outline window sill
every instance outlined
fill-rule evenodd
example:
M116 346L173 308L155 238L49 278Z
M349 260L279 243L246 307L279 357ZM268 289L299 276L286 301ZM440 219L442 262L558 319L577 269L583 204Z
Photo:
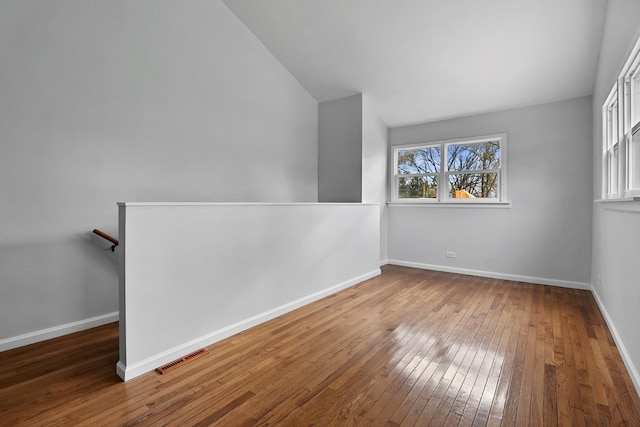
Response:
M630 212L636 212L640 213L640 197L628 197L630 198L608 199L602 199L594 200L594 203L602 204L601 205L603 209L619 211Z
M476 208L511 209L511 202L470 202L466 201L464 202L387 202L387 206L392 207L411 208L409 207L432 208L466 208L464 209Z

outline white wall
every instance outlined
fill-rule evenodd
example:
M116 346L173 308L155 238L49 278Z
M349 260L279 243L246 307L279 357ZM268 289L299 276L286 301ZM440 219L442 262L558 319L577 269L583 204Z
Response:
M390 141L392 145L486 135L506 132L508 141L508 196L512 204L511 208L441 207L390 207L388 212L389 256L390 262L535 282L588 288L590 280L591 236L591 97L456 119L390 129ZM445 251L455 251L457 256L454 260L445 256Z
M592 280L594 292L604 313L635 384L636 388L640 393L640 290L637 267L640 256L640 202L613 205L598 203L593 203L593 247ZM593 97L593 200L601 199L602 194L602 106L618 75L635 41L640 35L640 0L616 0L608 2L607 15ZM636 213L616 209L620 208L636 208Z
M348 97L329 101L321 102L318 107L318 202L362 202L362 148L363 131L362 122L363 118L362 101L362 93Z
M374 109L371 100L363 94L362 103L362 202L378 203L380 207L380 251L381 263L385 263L388 257L387 250L387 205L386 207L388 180L388 128L380 118Z
M317 201L317 102L220 1L202 0L73 1L9 0L0 4L0 183L0 350L46 337L40 333L46 328L63 328L55 333L69 332L67 325L88 320L109 321L118 309L117 261L107 242L89 234L94 226L117 236L117 201Z
M126 203L120 207L120 229L124 245L120 252L121 292L123 310L120 325L120 358L117 372L126 380L162 365L199 348L379 274L379 210L376 204L191 204Z

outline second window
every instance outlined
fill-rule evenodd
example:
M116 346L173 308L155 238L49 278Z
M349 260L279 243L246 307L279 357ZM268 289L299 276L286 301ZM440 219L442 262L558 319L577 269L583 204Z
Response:
M462 202L502 202L506 197L504 172L505 168L506 134L491 136L393 147L394 169L394 201L399 202L421 201L426 202L451 201Z

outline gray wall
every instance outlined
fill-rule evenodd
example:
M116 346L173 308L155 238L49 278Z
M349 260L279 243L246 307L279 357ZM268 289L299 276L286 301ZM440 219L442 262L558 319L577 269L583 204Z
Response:
M593 203L593 250L592 279L593 287L609 323L610 328L617 338L618 346L624 356L637 388L640 391L640 298L640 290L637 266L640 259L640 202L627 202L620 204ZM602 198L602 106L618 75L635 41L640 35L640 0L616 0L608 2L607 16L593 96L593 164L594 200ZM632 207L636 212L618 210Z
M318 109L319 143L318 152L318 181L319 194L318 198L320 202L363 202L380 204L380 249L381 265L387 262L387 194L388 128L378 115L369 99L363 93L344 98L320 103Z
M318 202L362 202L362 146L363 130L362 126L363 112L363 101L362 94L358 94L349 97L323 102L318 105Z
M372 104L366 95L363 95L362 112L362 129L363 134L362 145L362 201L370 203L380 203L380 253L381 263L385 263L388 257L387 250L387 213L388 161L388 129L384 122L380 119Z
M508 141L508 194L512 208L440 207L390 207L388 215L389 243L389 256L391 260L425 265L431 267L516 278L542 283L561 284L588 288L590 279L591 241L591 139L591 97L577 99L531 107L418 125L390 129L390 141L392 145L486 135L506 132ZM455 251L457 256L454 260L445 256L445 251Z
M76 1L9 0L0 2L0 183L0 340L100 316L118 311L117 261L106 242L89 233L95 226L117 236L117 201L317 201L317 102L221 2L196 0Z

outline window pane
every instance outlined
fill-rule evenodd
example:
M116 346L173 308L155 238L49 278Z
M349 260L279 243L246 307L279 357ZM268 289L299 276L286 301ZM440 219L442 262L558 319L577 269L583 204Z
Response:
M629 148L629 173L630 175L629 190L636 190L640 189L640 129L632 135Z
M397 153L397 162L398 166L397 173L400 174L438 173L440 170L440 147L421 147L421 148L398 150Z
M463 144L449 144L447 147L447 167L449 171L461 171L484 170L496 169L500 167L500 140L479 143Z
M449 196L452 198L497 198L498 192L498 173L494 172L490 173L449 174Z
M608 146L611 147L618 141L618 103L616 99L611 105L608 109L607 125L608 127L607 133L609 141L608 142Z
M399 192L398 196L400 199L433 198L437 197L437 176L414 176L412 177L399 177Z
M632 75L630 84L631 86L630 96L631 112L631 122L630 127L633 127L636 123L640 122L640 65Z
M618 146L617 144L608 152L609 162L609 194L618 194L618 153Z

